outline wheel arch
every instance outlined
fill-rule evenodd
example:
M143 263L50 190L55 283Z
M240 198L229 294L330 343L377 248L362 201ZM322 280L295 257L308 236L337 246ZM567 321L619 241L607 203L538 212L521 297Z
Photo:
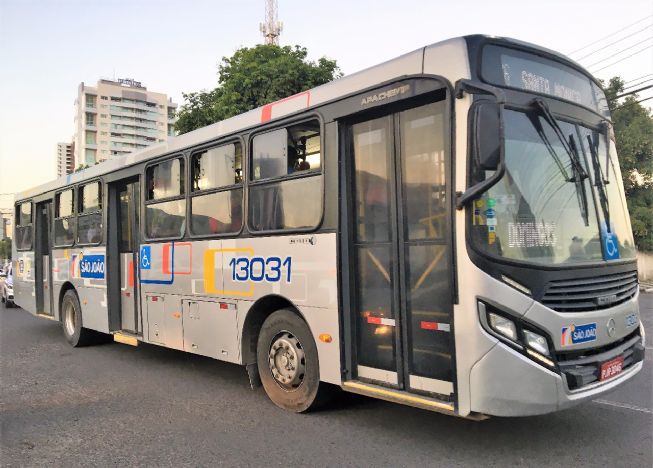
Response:
M241 349L242 363L246 365L256 363L256 352L258 337L261 329L264 322L270 315L279 310L285 309L294 312L297 316L303 320L310 329L310 325L297 306L288 299L282 296L274 294L270 294L262 297L255 301L247 311L241 334Z

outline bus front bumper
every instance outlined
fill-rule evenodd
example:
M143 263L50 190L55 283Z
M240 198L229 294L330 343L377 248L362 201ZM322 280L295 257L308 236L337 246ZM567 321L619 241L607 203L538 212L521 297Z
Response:
M566 377L548 369L531 360L498 341L494 347L473 366L470 375L470 387L471 411L496 416L524 416L544 414L572 407L583 402L594 399L612 390L633 377L640 371L643 365L643 345L639 344L642 349L641 355L636 356L638 360L611 379L590 384L576 390L570 390Z

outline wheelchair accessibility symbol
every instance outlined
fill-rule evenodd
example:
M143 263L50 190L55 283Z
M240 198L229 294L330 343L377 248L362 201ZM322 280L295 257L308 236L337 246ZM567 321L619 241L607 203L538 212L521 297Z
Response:
M140 268L143 270L147 270L151 269L151 246L142 246L140 250Z
M604 252L604 260L614 260L620 258L618 239L614 232L608 232L604 225L602 228L602 233Z

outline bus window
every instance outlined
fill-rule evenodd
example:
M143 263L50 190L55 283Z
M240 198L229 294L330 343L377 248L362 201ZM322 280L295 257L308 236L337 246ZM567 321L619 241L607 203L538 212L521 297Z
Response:
M183 158L175 158L147 168L146 175L147 190L146 195L145 226L146 235L149 239L176 238L183 236L185 229L185 215L184 162Z
M241 230L242 222L242 146L238 142L209 149L193 155L191 166L192 194L191 203L191 231L193 235L203 235L237 233Z
M254 182L258 181L265 182L260 184L254 184L250 187L249 218L251 228L256 231L263 231L289 229L304 229L316 227L322 215L321 153L320 124L316 119L303 123L255 136L252 145L252 163L251 178ZM296 178L302 174L306 177ZM285 180L289 175L294 177ZM311 176L321 176L315 179Z
M102 240L102 191L100 182L94 182L78 188L78 197L79 201L77 227L77 242L80 244L99 244Z
M74 199L73 188L65 191L61 192L56 195L55 212L54 241L55 246L71 246L74 241L75 220L74 215L74 206L73 201Z
M15 242L17 250L30 250L32 247L32 207L31 202L27 202L21 204L16 207L15 220Z

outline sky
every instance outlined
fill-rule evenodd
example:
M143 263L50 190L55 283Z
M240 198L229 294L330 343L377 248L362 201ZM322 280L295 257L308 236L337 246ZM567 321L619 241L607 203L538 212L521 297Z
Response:
M12 193L55 179L56 142L70 142L74 132L74 103L80 81L94 86L99 78L135 78L150 90L167 93L176 103L183 104L182 93L213 88L217 85L217 66L222 57L232 55L238 48L262 43L259 25L264 19L264 0L58 0L0 0L0 209L12 206ZM421 47L451 37L479 33L512 37L570 54L603 80L618 75L627 81L653 73L653 2L634 0L549 0L543 3L508 0L433 0L429 1L343 0L316 1L279 0L279 17L284 27L280 40L281 46L298 44L307 47L311 61L324 56L335 60L346 75ZM653 88L639 94L641 98L653 96Z

